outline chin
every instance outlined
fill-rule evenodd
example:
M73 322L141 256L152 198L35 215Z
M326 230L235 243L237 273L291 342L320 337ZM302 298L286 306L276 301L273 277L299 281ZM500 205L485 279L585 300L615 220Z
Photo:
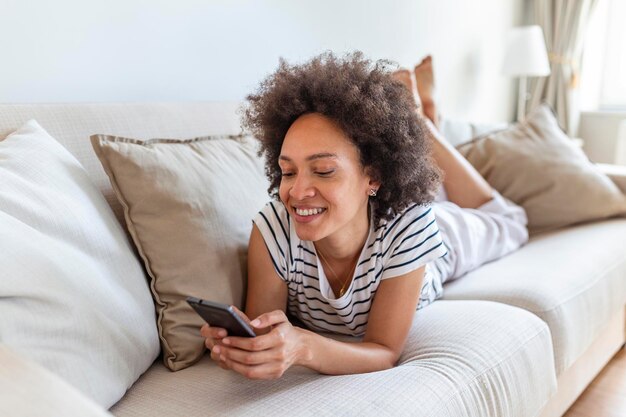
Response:
M314 242L319 240L324 237L320 230L313 227L306 227L296 226L295 231L299 239L308 241L312 241Z

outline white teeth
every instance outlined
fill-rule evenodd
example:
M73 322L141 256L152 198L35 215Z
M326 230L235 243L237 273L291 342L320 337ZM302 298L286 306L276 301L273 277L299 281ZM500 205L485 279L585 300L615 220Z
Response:
M321 213L324 209L320 208L315 208L317 209L295 209L296 213L301 216L309 216Z

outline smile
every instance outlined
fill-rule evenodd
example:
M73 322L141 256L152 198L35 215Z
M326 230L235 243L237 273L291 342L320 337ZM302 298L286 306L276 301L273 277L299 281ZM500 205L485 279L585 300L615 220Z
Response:
M300 216L304 216L303 217L315 215L321 213L326 210L323 208L303 209L296 208L294 207L295 212Z

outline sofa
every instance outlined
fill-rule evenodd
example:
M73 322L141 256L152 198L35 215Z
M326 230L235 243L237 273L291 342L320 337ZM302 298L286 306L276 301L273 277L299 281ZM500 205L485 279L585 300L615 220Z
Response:
M366 374L335 376L320 375L305 368L293 367L278 380L255 381L217 367L206 353L196 364L175 372L168 370L159 356L110 408L89 397L80 386L74 386L5 341L0 330L0 415L153 416L361 415L561 417L614 354L624 347L626 328L626 217L584 223L534 235L523 248L445 285L443 298L416 313L405 348L395 368ZM135 138L189 138L211 134L240 134L238 103L199 102L195 103L0 104L0 139L33 118L54 138L75 156L102 194L122 226L125 222L124 211L90 144L89 135L103 133ZM455 144L475 136L477 127L467 124L446 125L444 131ZM626 172L621 167L603 166L618 187L626 194ZM357 341L350 337L327 335L345 341Z

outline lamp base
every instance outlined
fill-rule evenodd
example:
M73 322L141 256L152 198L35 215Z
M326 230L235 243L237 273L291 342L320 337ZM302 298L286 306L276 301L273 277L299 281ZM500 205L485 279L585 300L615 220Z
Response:
M527 89L527 76L520 76L519 83L518 97L517 114L517 121L520 122L524 121L526 113Z

